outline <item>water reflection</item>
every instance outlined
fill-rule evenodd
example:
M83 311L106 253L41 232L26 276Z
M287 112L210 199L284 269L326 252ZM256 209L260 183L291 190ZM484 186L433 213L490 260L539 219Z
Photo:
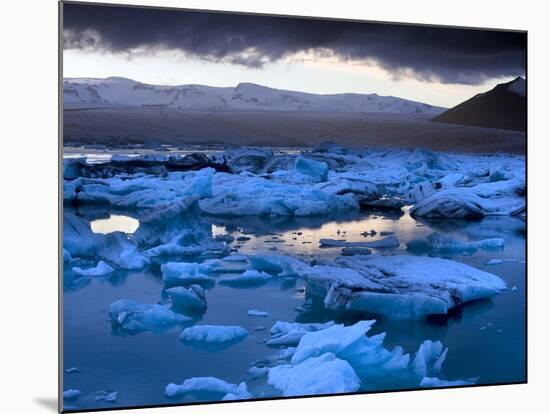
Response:
M477 221L455 220L414 220L404 208L403 215L389 215L382 212L358 212L338 217L291 218L287 217L271 218L246 217L240 218L182 217L185 226L174 225L167 229L142 226L135 239L146 229L160 236L166 230L194 229L214 236L228 234L235 239L228 246L242 253L269 253L296 256L306 261L329 262L341 254L341 248L320 248L320 238L344 239L348 241L374 241L391 232L400 240L401 246L392 252L399 254L415 254L405 248L411 240L425 240L435 231L459 240L476 240L501 236L505 242L503 250L480 250L468 255L458 254L453 259L501 276L509 286L517 286L517 292L505 292L491 299L473 302L456 309L449 316L419 321L399 321L385 320L374 315L343 313L325 310L321 300L306 288L303 279L275 279L255 288L236 288L217 283L224 274L216 275L205 293L208 308L196 313L182 312L203 324L241 326L251 332L248 338L224 349L208 348L182 343L178 338L183 326L155 335L127 335L112 328L106 313L112 302L125 298L148 304L165 303L178 312L163 291L171 285L164 284L158 263L140 271L118 271L109 279L76 278L70 268L80 262L65 264L64 281L64 357L66 364L72 364L94 375L65 377L66 384L79 389L116 389L132 405L170 403L161 392L167 384L195 376L215 376L234 383L241 382L250 363L267 359L275 351L265 346L271 326L277 321L356 323L360 319L376 318L377 322L369 334L386 332L385 345L388 349L398 345L413 353L425 339L440 340L450 349L444 367L447 378L480 377L480 383L522 381L524 372L524 349L525 269L520 261L525 260L525 223L517 218L497 217ZM90 220L94 232L135 232L139 225L140 212L96 208L79 207L77 214ZM371 390L394 389L417 385L377 378L362 387ZM262 380L248 381L251 390L268 394L274 391ZM271 315L265 318L252 318L246 314L251 308L266 311ZM78 408L98 407L96 402L83 400ZM502 264L485 267L486 262L494 258L503 260ZM373 250L373 254L388 254L387 250ZM189 397L188 401L197 401L197 396Z
M108 218L104 219L97 219L90 222L91 228L94 233L108 234L113 232L120 231L128 234L132 234L138 229L139 225L139 221L131 217L123 215L117 215L111 214Z

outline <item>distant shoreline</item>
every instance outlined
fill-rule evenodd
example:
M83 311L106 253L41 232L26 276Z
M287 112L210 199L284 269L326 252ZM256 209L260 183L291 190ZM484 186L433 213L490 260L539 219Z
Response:
M430 122L430 116L422 115L375 113L276 111L182 111L164 108L135 108L121 107L117 108L92 108L68 109L64 111L64 142L71 146L94 145L105 145L122 148L140 145L209 146L265 146L307 148L324 141L333 141L341 145L352 148L376 147L381 148L426 148L438 151L476 153L496 153L525 154L526 146L525 133L514 131Z

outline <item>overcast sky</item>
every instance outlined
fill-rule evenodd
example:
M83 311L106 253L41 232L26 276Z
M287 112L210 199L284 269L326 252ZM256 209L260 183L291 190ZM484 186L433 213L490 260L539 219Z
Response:
M98 77L121 76L147 83L173 85L194 83L216 86L234 86L240 82L252 82L272 87L317 93L355 92L397 96L443 106L450 107L501 82L525 75L526 35L522 33L458 29L276 17L107 6L64 4L64 77Z

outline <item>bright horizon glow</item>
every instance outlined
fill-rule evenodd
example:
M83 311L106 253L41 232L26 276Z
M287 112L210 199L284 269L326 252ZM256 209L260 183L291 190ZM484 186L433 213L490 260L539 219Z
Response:
M345 62L329 57L321 57L303 53L272 63L266 64L261 70L233 64L212 62L189 57L179 53L165 51L148 54L141 53L133 56L98 52L88 52L77 50L65 50L63 56L64 78L106 78L112 76L120 76L144 83L158 85L174 85L197 84L222 87L233 87L240 83L249 82L273 88L320 94L351 93L387 95L449 108L456 105L479 93L492 89L496 84L512 80L507 78L489 79L479 85L447 84L419 80L409 75L398 79L374 63L351 61Z

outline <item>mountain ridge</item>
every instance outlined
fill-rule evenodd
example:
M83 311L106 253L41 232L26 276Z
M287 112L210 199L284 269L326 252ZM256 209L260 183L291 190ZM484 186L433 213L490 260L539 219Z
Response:
M70 108L81 106L155 106L186 110L265 110L288 111L374 112L436 115L442 113L445 108L391 96L381 96L375 93L369 94L350 93L328 94L317 94L272 88L248 82L242 82L233 87L221 87L193 84L171 86L146 84L126 78L113 76L106 78L67 78L63 80L64 101L65 107Z
M438 115L431 120L435 122L503 129L522 131L526 131L527 111L526 86L526 80L519 76L511 81L499 84L487 92L480 93Z

